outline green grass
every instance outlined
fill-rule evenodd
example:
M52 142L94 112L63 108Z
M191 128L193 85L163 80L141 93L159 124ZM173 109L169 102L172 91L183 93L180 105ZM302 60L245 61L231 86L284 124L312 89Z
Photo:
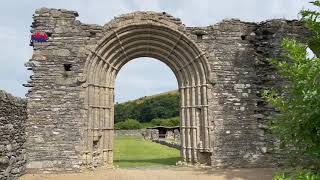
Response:
M175 165L175 164L180 158L180 154L179 150L162 145L148 141L146 141L141 137L129 137L124 136L120 137L115 137L114 160L114 166L125 167L151 166Z

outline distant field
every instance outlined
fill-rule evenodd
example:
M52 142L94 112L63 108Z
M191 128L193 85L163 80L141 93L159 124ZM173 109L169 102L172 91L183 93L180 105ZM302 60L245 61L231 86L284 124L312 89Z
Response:
M131 137L122 136L118 137L115 137L114 161L114 166L125 167L151 166L155 166L174 165L180 158L180 154L179 150L155 143L149 141L145 141L142 137Z

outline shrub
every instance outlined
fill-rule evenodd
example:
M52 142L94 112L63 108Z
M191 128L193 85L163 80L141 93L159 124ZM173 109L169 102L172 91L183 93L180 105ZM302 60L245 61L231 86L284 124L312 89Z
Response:
M161 119L157 118L152 120L151 123L154 126L179 126L180 122L180 118L178 117L172 117L174 118Z
M301 43L294 39L285 38L281 46L288 52L281 57L271 61L285 80L285 84L279 89L274 89L270 91L265 91L264 96L269 103L275 107L279 114L273 116L273 118L270 122L270 128L280 141L278 145L280 150L283 150L290 155L292 165L305 168L311 170L315 170L320 171L320 83L320 59L319 55L320 49L320 11L303 10L301 13L302 17L301 19L313 34L308 40L307 44ZM307 48L309 48L317 55L313 57L308 57ZM320 0L310 2L319 8L320 6Z
M142 126L141 126L140 122L134 119L128 119L125 121L116 123L115 125L115 129L127 130L132 129L141 129Z
M276 174L275 175L273 178L275 180L307 180L320 180L320 174L318 173L307 171L300 171L292 172L288 171L290 172L280 172Z

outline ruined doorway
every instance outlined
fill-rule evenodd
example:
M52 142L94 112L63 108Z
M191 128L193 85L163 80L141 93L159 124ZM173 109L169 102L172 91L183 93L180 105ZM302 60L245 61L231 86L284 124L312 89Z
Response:
M203 160L208 161L208 154L212 151L210 137L211 126L208 117L208 95L209 91L207 79L208 73L208 64L204 54L187 36L171 27L147 22L142 21L132 24L126 24L122 22L120 27L114 29L101 40L95 49L91 51L87 59L85 67L86 76L85 85L85 101L87 112L87 126L84 138L85 147L86 147L84 158L87 164L106 164L111 165L113 160L113 146L114 100L114 89L115 79L121 67L131 60L140 57L149 57L157 59L169 66L177 78L179 90L181 95L181 158L183 162L190 163L195 163Z
M114 117L114 137L113 166L122 168L127 167L162 166L175 165L180 159L180 149L170 147L151 141L158 138L151 135L150 127L161 126L180 126L180 101L177 80L171 69L167 65L156 59L150 58L138 58L132 60L122 67L117 75L115 85L115 96ZM165 140L165 135L160 139L181 144L180 138L175 138L172 133L167 135ZM159 128L159 136L162 135Z

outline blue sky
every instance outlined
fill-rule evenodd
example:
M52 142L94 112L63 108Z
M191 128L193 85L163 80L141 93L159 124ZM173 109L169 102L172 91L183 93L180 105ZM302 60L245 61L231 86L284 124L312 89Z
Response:
M28 80L31 73L27 71L23 64L29 60L32 53L32 49L29 45L30 31L30 26L32 22L32 15L37 8L43 7L68 9L78 11L80 16L77 18L84 23L97 24L103 25L109 21L115 16L134 11L144 11L149 10L162 12L165 11L174 16L180 18L188 26L203 26L212 25L224 19L233 18L237 18L246 21L260 22L269 19L276 18L297 19L297 14L302 7L310 9L309 0L174 0L116 0L112 1L100 0L30 0L26 1L18 0L3 0L0 9L0 48L1 52L0 61L0 89L6 90L14 95L23 97L28 90L21 85ZM116 101L121 102L143 96L163 92L177 88L177 83L173 74L169 68L159 61L148 58L139 58L128 63L121 69L116 81Z

